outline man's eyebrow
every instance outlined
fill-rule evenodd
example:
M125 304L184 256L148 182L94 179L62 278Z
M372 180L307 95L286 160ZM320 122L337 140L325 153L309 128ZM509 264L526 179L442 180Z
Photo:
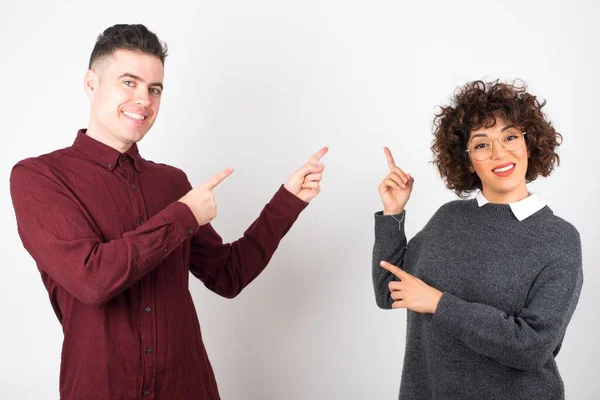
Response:
M141 82L145 82L146 81L142 78L132 73L125 73L121 75L118 79L123 79L121 78L128 77L134 79ZM151 83L150 86L157 86L163 89L163 85L161 82L157 82L155 83Z

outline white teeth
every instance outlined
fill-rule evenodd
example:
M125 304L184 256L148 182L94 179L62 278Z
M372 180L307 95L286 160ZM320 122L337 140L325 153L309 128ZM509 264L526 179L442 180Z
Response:
M145 119L145 117L141 115L126 111L123 111L123 115L124 114L129 117L137 120L141 120Z
M513 164L511 164L507 166L502 168L495 169L492 171L500 173L505 172L513 168L514 168L515 165Z

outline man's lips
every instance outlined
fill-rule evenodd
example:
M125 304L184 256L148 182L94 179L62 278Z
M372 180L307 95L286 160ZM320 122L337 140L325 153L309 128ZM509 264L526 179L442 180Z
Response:
M145 113L123 110L122 113L126 116L130 118L138 121L142 121L146 119L148 117Z

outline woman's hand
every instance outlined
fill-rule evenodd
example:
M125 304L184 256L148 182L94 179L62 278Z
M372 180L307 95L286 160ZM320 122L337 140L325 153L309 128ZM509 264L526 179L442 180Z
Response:
M434 314L437 308L439 302L443 294L442 292L428 285L424 282L399 268L385 261L381 261L380 265L400 279L400 281L391 281L388 286L393 300L392 308L405 308L420 313Z
M379 185L378 189L383 205L383 215L393 215L401 213L404 209L410 197L413 188L414 180L410 174L406 174L403 170L397 167L390 151L387 147L384 147L384 152L386 156L390 172Z

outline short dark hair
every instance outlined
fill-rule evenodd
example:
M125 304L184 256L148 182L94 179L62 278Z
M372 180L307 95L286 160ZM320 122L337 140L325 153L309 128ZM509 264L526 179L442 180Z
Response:
M527 132L525 137L529 158L525 181L530 182L541 176L548 177L560 160L556 150L562 141L562 136L557 132L541 109L545 106L546 101L539 101L535 96L528 93L525 83L518 80L511 84L502 83L497 80L485 82L478 80L466 84L456 90L449 106L440 106L440 111L434 115L434 137L431 149L433 153L433 161L447 187L461 197L469 195L471 191L482 188L482 183L477 174L468 169L471 164L466 151L471 132L483 127L487 128L495 126L497 117L515 125L522 131Z
M111 55L118 50L124 50L136 52L143 54L155 56L160 59L161 63L164 65L165 58L167 57L167 45L159 40L156 34L150 31L143 24L117 24L106 29L97 39L89 61L89 69L98 60Z

